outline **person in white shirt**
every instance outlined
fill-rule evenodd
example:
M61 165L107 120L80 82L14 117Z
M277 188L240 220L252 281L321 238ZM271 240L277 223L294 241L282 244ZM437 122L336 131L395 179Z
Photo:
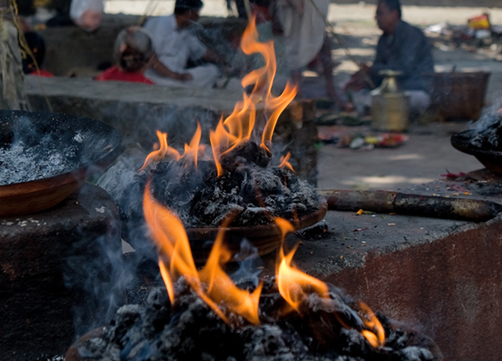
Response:
M190 30L190 26L199 20L199 12L203 4L201 0L177 0L175 4L174 13L168 16L163 16L149 19L144 26L151 34L155 54L152 58L149 68L144 75L158 85L168 85L185 87L208 88L212 87L220 76L219 68L213 63L224 63L223 59L208 49ZM186 68L189 60L195 61L202 60L210 62L193 68Z

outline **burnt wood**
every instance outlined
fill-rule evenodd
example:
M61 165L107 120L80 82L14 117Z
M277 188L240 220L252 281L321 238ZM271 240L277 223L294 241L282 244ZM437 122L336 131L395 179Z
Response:
M361 209L381 213L393 213L429 217L449 219L463 220L475 222L485 222L495 217L502 209L502 205L494 202L480 200L460 198L449 198L438 196L430 196L387 191L362 191L334 190L319 192L328 198L328 206L330 210L353 211L357 211Z

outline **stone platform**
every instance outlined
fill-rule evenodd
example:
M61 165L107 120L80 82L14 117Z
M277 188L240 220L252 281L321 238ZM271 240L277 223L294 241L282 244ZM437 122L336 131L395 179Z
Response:
M498 332L502 319L500 303L502 295L502 214L485 223L480 223L432 218L384 214L368 214L359 216L352 212L328 211L325 220L330 230L322 239L301 239L301 244L294 259L299 268L339 287L348 294L367 303L372 309L381 311L392 318L423 332L436 341L447 360L463 361L474 360L495 360L500 358L502 346L498 340ZM502 203L502 178L485 171L470 173L476 178L469 181L438 181L404 190L403 193L484 199ZM265 258L268 270L272 270L276 255L270 255Z
M0 218L0 293L2 316L0 324L0 360L22 361L44 359L63 354L80 332L87 332L94 320L105 317L108 299L101 298L106 290L107 297L111 288L101 289L111 279L114 257L120 258L120 227L116 205L107 193L99 187L86 184L57 206L44 212L23 216Z

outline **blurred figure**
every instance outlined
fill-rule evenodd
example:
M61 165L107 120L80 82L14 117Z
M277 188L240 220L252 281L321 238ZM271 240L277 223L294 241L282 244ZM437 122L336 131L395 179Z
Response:
M24 36L27 44L33 55L33 59L28 53L22 62L23 66L23 72L26 74L39 76L46 77L53 77L53 74L45 70L42 70L42 65L45 59L45 42L43 38L37 33L32 31L24 32Z
M420 29L401 20L401 5L399 0L378 0L375 18L378 26L383 32L377 45L375 60L372 65L361 64L361 70L353 75L349 83L345 86L345 90L359 91L369 89L368 78L378 87L384 78L378 73L382 70L389 70L400 71L404 74L399 79L402 90L408 91L410 95L410 105L413 110L425 110L430 104L430 86L422 74L434 72L434 65L431 48L424 34ZM371 99L369 99L365 105L371 104Z
M91 32L97 29L101 22L103 16L104 6L104 0L72 0L70 7L70 16L73 21L81 28L86 31Z
M190 28L199 18L199 12L203 5L201 0L176 0L174 14L150 19L146 22L145 27L151 34L155 54L152 58L150 69L144 74L157 84L181 87L211 88L215 83L220 74L219 68L213 64L205 64L190 68L186 68L189 60L196 62L201 61L224 64L223 58L210 51L196 36L191 33Z
M132 26L122 30L118 35L114 47L114 53L115 65L111 67L96 77L95 80L104 81L115 81L138 82L148 84L155 84L143 75L153 55L152 41L147 31L137 26Z
M325 79L326 92L329 98L338 104L338 99L333 82L333 64L331 56L331 46L329 38L326 35L326 22L329 6L329 0L277 0L276 9L278 19L282 28L282 34L284 38L286 59L287 59L294 83L300 84L302 69L317 57L321 62Z

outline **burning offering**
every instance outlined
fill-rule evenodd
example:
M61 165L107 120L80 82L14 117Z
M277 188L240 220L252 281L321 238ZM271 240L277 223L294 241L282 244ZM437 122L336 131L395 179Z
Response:
M147 186L144 199L144 210L149 229L159 250L159 266L166 289L153 289L145 305L127 305L118 310L111 323L98 332L82 339L69 350L66 360L184 360L193 359L216 360L336 360L340 361L379 360L438 360L442 357L433 342L424 336L397 326L383 315L375 315L367 305L353 301L344 296L334 287L306 274L294 266L292 259L296 249L287 252L283 243L278 253L275 277L264 280L257 277L244 279L226 273L225 264L230 260L230 253L223 244L224 228L220 231L205 266L200 270L195 267L187 237L180 220L169 210L153 199ZM276 222L284 236L294 228L285 220L278 218Z
M192 239L193 229L216 229L229 214L233 217L229 227L253 227L273 224L274 217L285 218L302 227L314 224L323 218L326 208L325 202L308 183L295 175L287 154L283 157L273 155L272 138L279 117L296 95L296 88L288 84L280 95L276 97L271 93L276 71L276 65L273 43L259 43L254 21L252 21L244 33L241 44L242 50L247 54L260 53L265 59L265 66L246 75L242 81L243 88L252 90L243 94L243 100L237 103L233 111L226 119L222 118L216 128L209 133L209 145L201 144L202 132L199 124L192 139L182 153L169 145L168 134L158 131L158 148L147 156L141 167L135 162L118 162L98 183L109 192L119 205L122 219L132 228L136 229L144 223L140 199L147 182L151 178L151 191L154 198L162 204L171 208L182 221ZM306 220L312 214L316 215Z

